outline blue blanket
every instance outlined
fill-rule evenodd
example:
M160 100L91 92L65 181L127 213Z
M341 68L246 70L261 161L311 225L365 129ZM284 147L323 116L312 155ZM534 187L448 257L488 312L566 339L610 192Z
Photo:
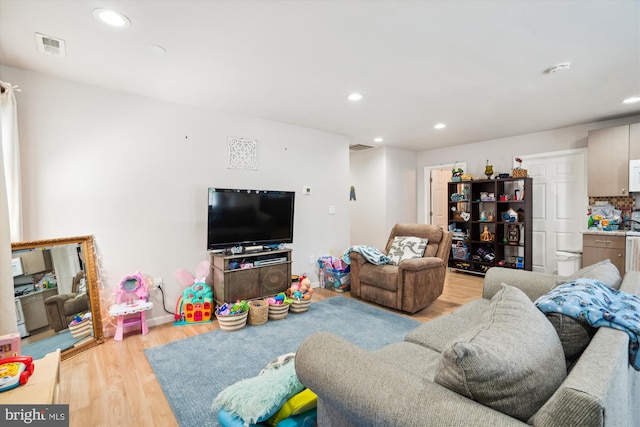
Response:
M634 369L640 370L640 357L638 357L640 334L640 296L612 289L597 280L581 278L560 285L536 300L535 304L543 313L560 313L572 317L595 327L606 326L626 332L630 336L629 349L629 360Z
M354 252L360 253L367 261L376 265L388 264L391 263L391 259L376 248L371 246L365 245L356 245L348 248L343 254L342 260L347 264L351 264L351 259L349 253Z

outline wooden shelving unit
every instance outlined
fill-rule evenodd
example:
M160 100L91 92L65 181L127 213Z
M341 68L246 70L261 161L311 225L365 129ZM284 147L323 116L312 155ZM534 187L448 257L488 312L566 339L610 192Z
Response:
M497 266L532 270L532 206L531 202L532 178L526 177L452 182L448 183L449 209L448 218L449 230L454 233L452 252L449 262L449 268L480 274L484 274L490 267ZM508 219L503 216L509 212L513 213Z

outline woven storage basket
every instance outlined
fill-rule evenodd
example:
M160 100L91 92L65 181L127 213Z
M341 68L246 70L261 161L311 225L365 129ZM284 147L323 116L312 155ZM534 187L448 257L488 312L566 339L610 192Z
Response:
M300 313L308 311L311 303L311 299L303 300L305 299L301 300L293 299L291 303L290 302L290 307L289 311L292 313Z
M276 304L269 304L269 309L268 316L269 320L278 320L286 318L289 310L289 304L284 304L280 305Z
M264 300L257 300L248 302L249 308L249 312L248 319L247 323L254 326L261 325L267 322L268 318L269 310L269 304Z
M515 178L523 178L528 176L528 170L526 169L512 169L512 177Z
M220 316L216 314L217 319L221 330L226 332L230 332L242 329L246 325L248 314L248 312L241 313L227 316Z

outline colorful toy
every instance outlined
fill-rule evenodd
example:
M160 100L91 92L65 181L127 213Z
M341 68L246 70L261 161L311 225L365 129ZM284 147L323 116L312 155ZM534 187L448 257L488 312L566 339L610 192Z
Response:
M116 332L114 336L114 341L122 341L124 336L124 328L127 326L140 325L141 331L144 336L148 333L148 329L145 312L153 307L153 303L149 301L148 287L147 282L139 271L131 275L126 276L122 279L119 286L115 290L115 304L110 307L109 312L110 316L117 316L117 321Z
M26 356L17 356L8 358L0 359L0 392L12 389L20 385L25 385L34 371L35 367L32 357Z
M185 269L180 269L176 271L175 276L179 284L185 287L181 296L176 303L175 315L174 316L175 320L174 325L181 325L197 323L205 323L213 321L213 293L210 287L205 281L210 269L210 263L207 261L201 261L196 267L196 272L195 276Z
M270 305L280 305L287 304L291 303L292 300L288 297L288 295L283 292L282 292L273 297L267 298L266 302ZM286 290L290 292L290 289Z
M249 311L249 306L246 300L237 300L236 303L230 305L225 303L217 309L216 314L219 316L227 316L244 313Z
M185 289L176 304L175 325L182 325L186 324L211 322L213 315L213 294L210 287L206 283L198 282Z
M9 334L0 336L0 359L19 356L21 353L21 338L19 333L13 333Z
M313 289L311 286L311 282L305 274L300 277L299 282L294 282L288 290L287 288L286 295L289 297L298 300L306 300L310 299L313 293Z

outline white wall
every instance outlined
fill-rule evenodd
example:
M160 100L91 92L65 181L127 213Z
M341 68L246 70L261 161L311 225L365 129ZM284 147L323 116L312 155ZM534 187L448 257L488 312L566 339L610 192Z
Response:
M470 173L475 176L484 178L484 170L487 159L493 166L494 174L509 173L513 164L513 158L518 156L566 150L587 147L588 132L592 130L639 122L640 115L618 119L598 122L518 136L472 143L453 147L449 147L419 152L417 156L418 185L417 190L417 198L418 218L424 219L424 167L465 161L468 169L464 173ZM521 167L526 168L526 162Z
M416 153L412 151L389 147L386 149L387 157L387 162L386 179L387 183L386 192L386 201L387 213L386 224L387 236L392 227L397 223L416 223L417 219L416 194L417 183L416 162Z
M415 153L411 151L389 147L380 147L350 153L350 167L351 185L355 185L357 201L350 202L351 232L351 245L365 244L373 246L380 249L384 249L392 226L397 223L416 223L416 180Z
M104 276L105 295L110 299L113 288L123 276L139 270L146 276L164 278L167 307L172 310L182 289L174 279L175 270L185 268L193 272L197 263L209 259L206 249L207 187L253 188L296 191L293 273L309 273L316 282L315 265L309 263L309 257L331 252L340 253L349 246L348 184L349 176L349 140L344 137L280 123L183 106L67 81L10 67L0 66L0 79L19 86L23 91L17 94L23 179L24 239L29 240L91 234L95 235ZM258 171L231 170L226 167L227 139L231 136L258 140ZM155 306L149 318L165 316L158 293L154 297ZM313 188L310 196L302 196L303 185ZM336 215L328 215L328 205L336 206Z
M389 234L385 229L386 224L385 205L386 184L385 175L385 147L350 152L349 167L351 185L355 187L356 201L350 201L350 245L370 245L381 249Z

